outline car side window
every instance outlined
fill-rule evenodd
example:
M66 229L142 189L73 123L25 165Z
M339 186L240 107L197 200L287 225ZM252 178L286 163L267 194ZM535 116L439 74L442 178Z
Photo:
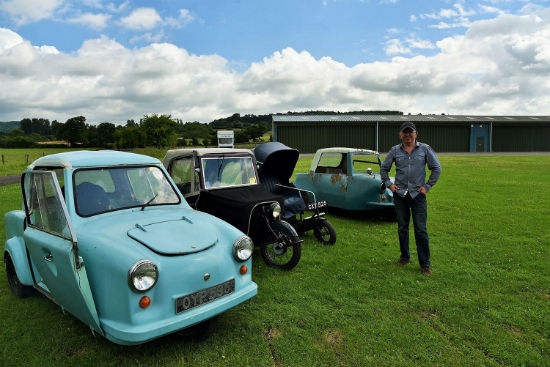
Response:
M65 212L61 203L62 199L58 193L53 175L45 173L32 172L27 175L25 182L26 207L28 211L28 217L29 224L46 231L60 236L69 239L71 238L68 222Z
M340 174L347 174L346 163L346 153L328 152L322 154L320 158L319 162L315 171L317 173Z
M171 171L171 176L176 185L180 191L184 196L191 194L192 190L194 171L193 158L189 157L176 160L172 162Z

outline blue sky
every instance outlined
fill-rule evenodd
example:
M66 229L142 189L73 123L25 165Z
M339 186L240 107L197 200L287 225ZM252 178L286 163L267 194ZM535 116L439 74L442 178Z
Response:
M118 122L152 113L168 113L185 121L196 120L205 122L233 113L267 113L314 109L357 110L398 110L409 113L494 114L550 114L550 31L548 2L539 0L414 1L402 0L213 1L209 0L112 1L108 0L0 0L0 83L9 87L0 92L0 120L40 117L63 120L81 113L92 122L110 121Z

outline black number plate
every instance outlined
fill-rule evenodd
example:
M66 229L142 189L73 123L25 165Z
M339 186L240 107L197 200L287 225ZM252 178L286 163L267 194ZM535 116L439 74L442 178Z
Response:
M320 201L308 205L308 210L315 210L317 208L321 208L326 206L327 204L327 202L325 201Z
M230 279L230 280L214 286L180 297L176 299L176 314L181 313L210 302L227 295L233 293L235 289L235 279Z

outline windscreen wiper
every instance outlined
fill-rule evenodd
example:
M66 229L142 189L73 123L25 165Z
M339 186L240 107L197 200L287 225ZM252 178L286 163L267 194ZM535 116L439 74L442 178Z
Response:
M222 158L220 162L218 168L217 177L219 180L220 176L220 172L222 168L223 163L225 158L225 155L222 155Z
M156 194L149 200L141 206L141 211L143 211L147 205L148 207L152 202L153 201L156 199L159 194L158 192L157 194Z

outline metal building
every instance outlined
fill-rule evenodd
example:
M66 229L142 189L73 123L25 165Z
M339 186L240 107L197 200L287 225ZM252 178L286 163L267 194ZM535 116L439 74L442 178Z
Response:
M515 152L550 151L550 116L473 116L451 115L272 115L273 140L278 141L297 149L303 153L312 153L320 148L341 146L373 149L382 152L387 152L394 145L399 143L398 128L405 121L412 121L417 127L419 141L429 144L438 152Z

